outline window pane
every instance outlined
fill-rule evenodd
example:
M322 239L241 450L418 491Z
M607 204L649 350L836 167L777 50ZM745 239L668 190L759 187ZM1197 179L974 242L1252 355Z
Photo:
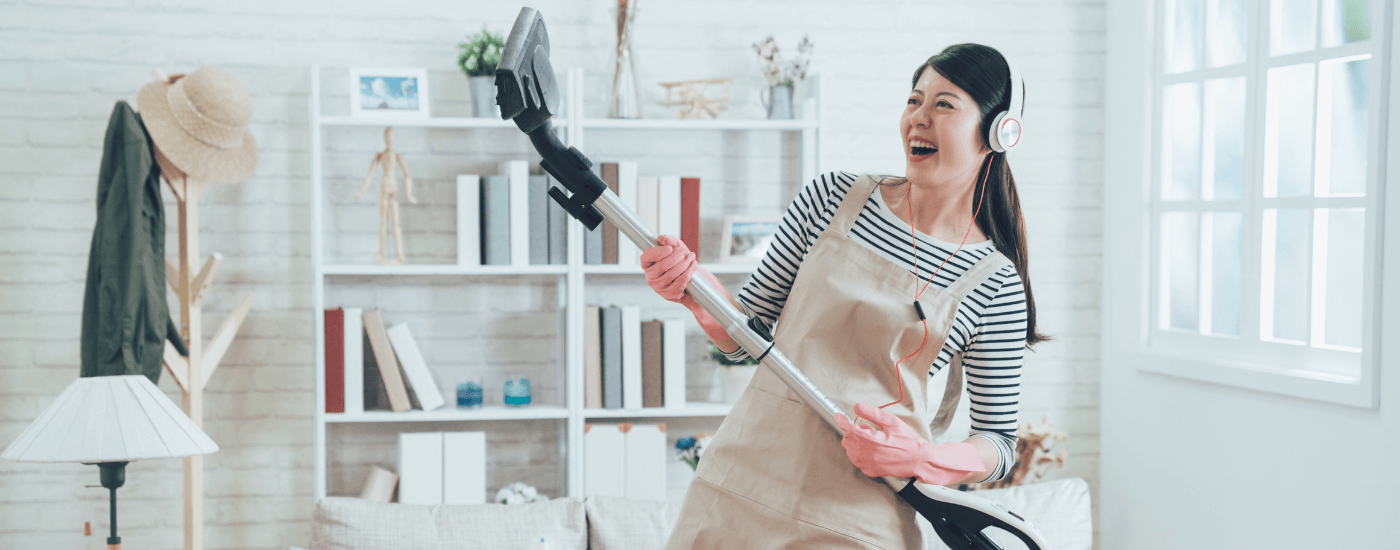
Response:
M1369 0L1323 0L1321 16L1321 44L1324 48L1369 39L1371 34L1370 5Z
M1270 52L1274 56L1316 49L1317 22L1316 18L1318 6L1317 0L1272 0L1270 11Z
M1243 216L1241 212L1215 212L1207 214L1211 228L1211 257L1210 290L1211 324L1208 334L1238 336L1240 319L1241 269Z
M1274 68L1268 71L1268 87L1266 103L1264 175L1263 184L1265 197L1308 196L1312 194L1311 184L1313 171L1314 75L1315 67L1312 63Z
M1198 326L1198 297L1199 227L1197 214L1193 212L1167 212L1162 215L1161 242L1161 308L1164 314L1161 323L1162 327L1195 331Z
M1164 200L1193 200L1199 198L1201 171L1201 100L1199 83L1184 83L1165 87L1163 98L1163 158L1162 195Z
M1165 53L1165 65L1167 73L1176 73L1194 70L1200 67L1202 48L1203 8L1204 0L1167 0L1166 6Z
M1246 60L1247 9L1245 0L1210 0L1209 5L1210 14L1208 55L1211 68L1242 63Z
M1204 149L1211 155L1210 168L1207 173L1211 180L1210 185L1203 186L1208 198L1216 200L1237 200L1243 198L1245 113L1245 77L1207 80L1205 84L1206 120L1209 127L1204 136L1209 142Z
M1318 209L1316 220L1319 247L1317 263L1320 268L1318 290L1323 296L1317 298L1323 305L1317 309L1323 309L1321 341L1327 345L1361 349L1362 296L1364 255L1364 233L1365 209Z
M1311 209L1264 209L1263 214L1263 260L1261 264L1261 337L1269 339L1306 343L1309 339L1308 309L1310 293L1312 213Z
M1317 196L1361 196L1365 194L1367 165L1369 84L1369 58L1325 61L1319 64L1317 143Z

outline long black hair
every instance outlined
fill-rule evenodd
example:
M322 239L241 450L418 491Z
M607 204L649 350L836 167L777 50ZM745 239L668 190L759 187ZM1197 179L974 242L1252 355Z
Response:
M1014 179L1005 154L992 151L990 163L984 163L977 176L973 196L983 196L986 205L976 215L978 228L991 239L996 248L1010 259L1022 281L1027 315L1026 341L1028 346L1051 338L1036 331L1036 312L1028 269L1028 255L1024 221ZM979 108L981 117L979 138L985 145L989 129L996 114L1009 108L1012 89L1009 66L1000 51L984 45L967 43L950 46L920 65L913 74L911 89L915 86L926 69L931 68L970 95ZM879 176L881 185L896 186L908 183L907 177ZM987 188L984 196L982 187L985 180ZM1023 89L1014 91L1024 95Z

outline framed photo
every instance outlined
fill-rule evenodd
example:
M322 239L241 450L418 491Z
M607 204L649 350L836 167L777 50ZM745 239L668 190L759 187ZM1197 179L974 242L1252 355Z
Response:
M720 255L721 261L728 263L759 263L766 254L779 227L781 216L751 216L731 215L724 218Z
M365 68L351 67L350 72L351 117L429 117L429 99L426 68Z

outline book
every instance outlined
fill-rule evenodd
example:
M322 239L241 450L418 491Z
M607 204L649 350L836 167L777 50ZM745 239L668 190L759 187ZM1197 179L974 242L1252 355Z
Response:
M364 412L364 380L365 374L364 349L365 341L361 308L343 308L344 313L343 317L344 333L343 339L344 379L344 412L348 414L358 414Z
M664 501L667 497L666 485L668 457L664 424L633 424L625 428L624 435L624 497L636 500Z
M399 504L443 504L443 434L438 432L426 433L399 433L398 462L399 484Z
M373 348L367 330L362 340L362 356L366 362L363 372L363 390L362 397L365 410L391 410L392 406L382 377L379 373L378 362L374 354ZM361 321L363 325L363 315Z
M387 393L391 408L395 413L411 409L410 403L398 365L380 314L376 308L364 312L363 317L365 329L368 335L383 386Z
M485 432L449 432L443 434L443 491L442 504L486 504L486 441Z
M664 395L663 400L665 408L684 408L687 402L686 381L686 358L685 341L686 320L681 318L663 320L663 365Z
M480 206L481 232L481 265L511 265L510 235L510 180L508 176L500 175L491 175L483 179Z
M641 360L642 406L647 408L663 406L664 377L662 359L663 349L662 321L656 320L650 320L641 323Z
M618 264L618 240L620 236L616 226L610 221L605 218L599 227L602 231L602 264ZM617 163L606 162L601 164L602 180L615 195L619 192L618 167Z
M530 264L530 233L531 225L529 201L530 174L528 161L522 160L500 162L499 173L509 178L509 213L510 221L508 225L509 236L508 240L510 253L509 265L524 266Z
M619 161L617 165L618 169L618 194L623 205L633 212L637 212L639 203L637 165L636 161ZM640 267L639 258L640 251L633 241L619 230L618 239L618 263L625 266Z
M563 265L568 263L567 246L568 225L571 219L567 211L556 203L546 192L546 204L549 236L548 241L548 249L549 263L555 265ZM567 194L566 189L551 177L547 175L550 187L558 187Z
M641 341L640 308L636 306L623 306L621 323L622 337L622 369L623 391L623 409L638 409L642 407L642 390Z
M608 496L625 497L624 446L625 441L622 433L616 424L584 424L584 496Z
M680 213L681 226L680 231L680 238L686 245L688 249L695 253L697 260L701 257L700 240L700 177L682 177L681 182Z
M361 492L360 498L382 503L391 503L398 480L398 474L377 466L371 466L371 470L367 477Z
M425 362L421 353L406 323L398 323L386 331L387 335L410 385L423 411L436 410L445 404L445 400Z
M682 237L681 216L681 191L680 178L676 176L658 176L658 233L671 235L678 238Z
M603 408L603 398L601 342L601 308L597 306L586 306L585 310L584 325L585 330L584 341L584 362L585 408Z
M655 231L659 228L658 209L659 182L657 176L638 176L638 202L637 215L645 225Z
M344 413L345 382L344 354L345 350L344 309L326 309L323 316L324 332L324 413Z
M584 237L584 263L590 265L598 265L603 263L603 240L604 224L609 223L605 220L591 230L588 230L585 226ZM595 177L602 178L601 165L595 162L591 167Z
M549 263L549 232L548 205L549 199L547 193L549 185L548 177L544 175L532 175L528 176L529 208L528 217L529 223L528 232L529 264L534 265L544 265Z
M602 309L601 335L602 347L602 374L603 400L604 408L615 409L623 407L622 329L622 308L615 306L608 306Z
M458 175L456 180L457 200L457 257L458 265L469 266L481 265L481 232L482 226L481 217L481 179L480 175Z

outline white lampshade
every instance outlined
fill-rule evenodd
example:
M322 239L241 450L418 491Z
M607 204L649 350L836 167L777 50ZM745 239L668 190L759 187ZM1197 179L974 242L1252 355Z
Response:
M219 447L146 377L141 375L79 377L0 455L5 460L33 462L71 462L94 463L191 456L216 452Z

